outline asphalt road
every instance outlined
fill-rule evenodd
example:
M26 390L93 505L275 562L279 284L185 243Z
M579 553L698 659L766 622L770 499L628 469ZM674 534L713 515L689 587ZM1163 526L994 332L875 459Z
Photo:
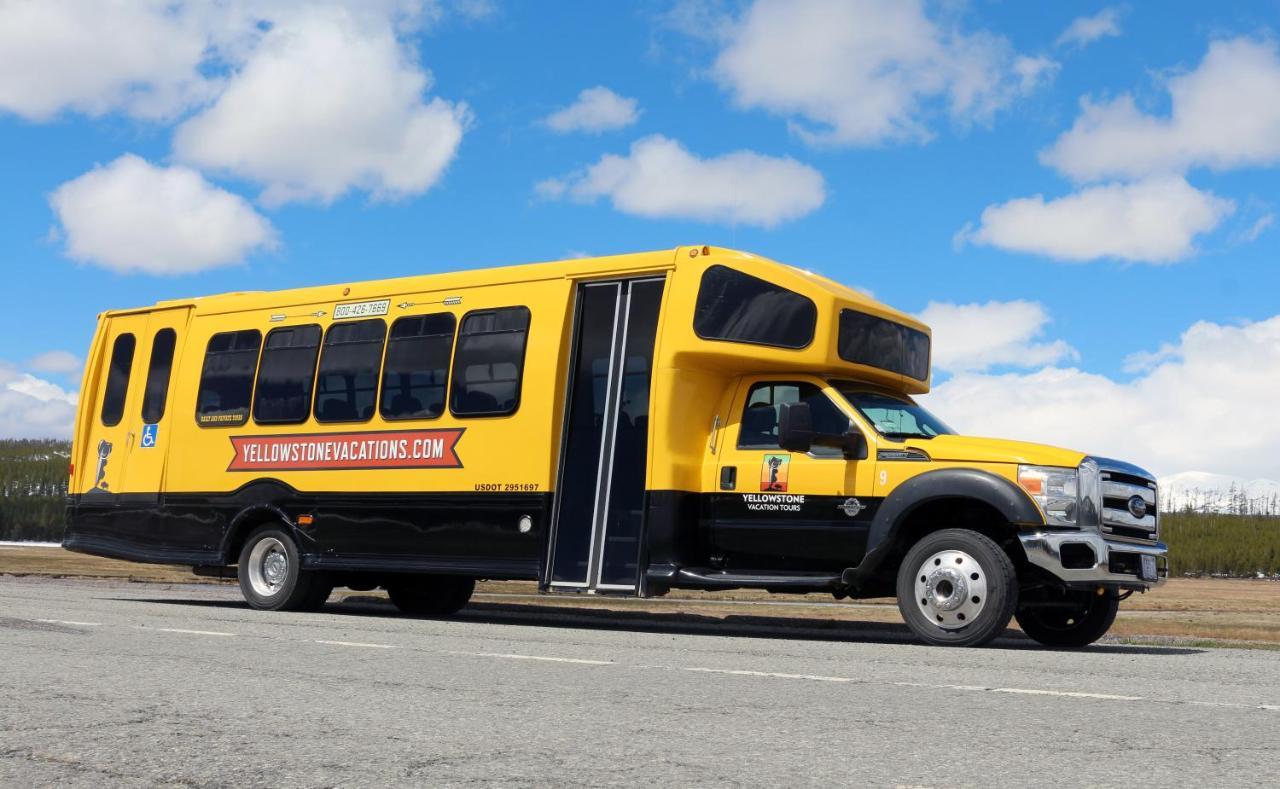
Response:
M1011 640L982 650L952 650L907 644L900 629L866 625L820 630L681 622L651 615L575 614L524 606L474 605L453 621L404 619L369 603L332 604L320 614L261 613L244 607L234 589L0 577L0 786L145 786L158 785L297 786L500 783L518 785L1045 785L1275 785L1280 779L1280 651L1104 646L1062 653Z

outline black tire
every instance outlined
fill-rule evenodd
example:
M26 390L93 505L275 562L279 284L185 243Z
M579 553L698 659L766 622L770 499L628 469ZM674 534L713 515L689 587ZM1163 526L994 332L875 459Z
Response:
M474 592L475 579L452 576L416 576L386 585L391 600L401 612L408 615L436 617L452 615L464 607Z
M1004 632L1017 608L1018 588L1015 569L1008 555L987 536L965 529L948 529L926 535L909 550L900 567L897 580L898 606L905 622L919 639L931 645L948 646L980 646Z
M314 573L311 592L298 610L315 612L322 610L336 585L327 576L319 573Z
M239 583L245 600L252 608L260 610L305 610L322 605L332 588L324 589L325 579L317 573L302 570L299 551L293 538L287 530L277 525L268 525L255 530L245 542L240 553L238 565ZM324 590L324 597L319 598L320 590Z
M1077 603L1076 607L1025 607L1016 614L1018 624L1026 635L1043 645L1058 648L1080 648L1090 645L1106 634L1114 622L1118 611L1119 599L1114 593L1098 595L1089 591L1062 594L1052 602Z

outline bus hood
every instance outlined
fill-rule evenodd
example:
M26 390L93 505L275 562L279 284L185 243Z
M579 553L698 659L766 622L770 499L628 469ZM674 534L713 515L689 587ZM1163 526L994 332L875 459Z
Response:
M929 439L909 439L906 445L924 452L934 461L1025 464L1067 467L1075 467L1087 457L1084 453L1052 446L1004 439L950 435L942 435Z

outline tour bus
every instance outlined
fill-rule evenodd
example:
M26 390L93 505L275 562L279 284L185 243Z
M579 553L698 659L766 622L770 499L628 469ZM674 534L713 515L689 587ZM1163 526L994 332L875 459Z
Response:
M244 597L257 610L317 610L336 586L384 590L408 614L445 616L467 604L477 579L536 581L541 592L654 596L676 589L830 593L837 599L894 596L910 629L925 643L979 645L1004 631L1013 616L1027 635L1049 646L1083 646L1105 634L1122 599L1167 577L1166 546L1159 541L1156 484L1152 475L1128 463L1030 443L960 436L912 398L929 390L931 334L920 321L817 274L742 252L696 245L672 250L265 292L241 292L102 313L88 358L75 428L65 548L95 555L192 567L199 574L238 578Z

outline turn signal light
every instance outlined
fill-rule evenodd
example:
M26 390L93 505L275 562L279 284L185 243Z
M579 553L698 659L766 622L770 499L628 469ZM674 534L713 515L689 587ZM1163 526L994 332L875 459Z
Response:
M1019 475L1019 485L1031 495L1041 495L1044 491L1044 477L1035 472L1022 471Z

